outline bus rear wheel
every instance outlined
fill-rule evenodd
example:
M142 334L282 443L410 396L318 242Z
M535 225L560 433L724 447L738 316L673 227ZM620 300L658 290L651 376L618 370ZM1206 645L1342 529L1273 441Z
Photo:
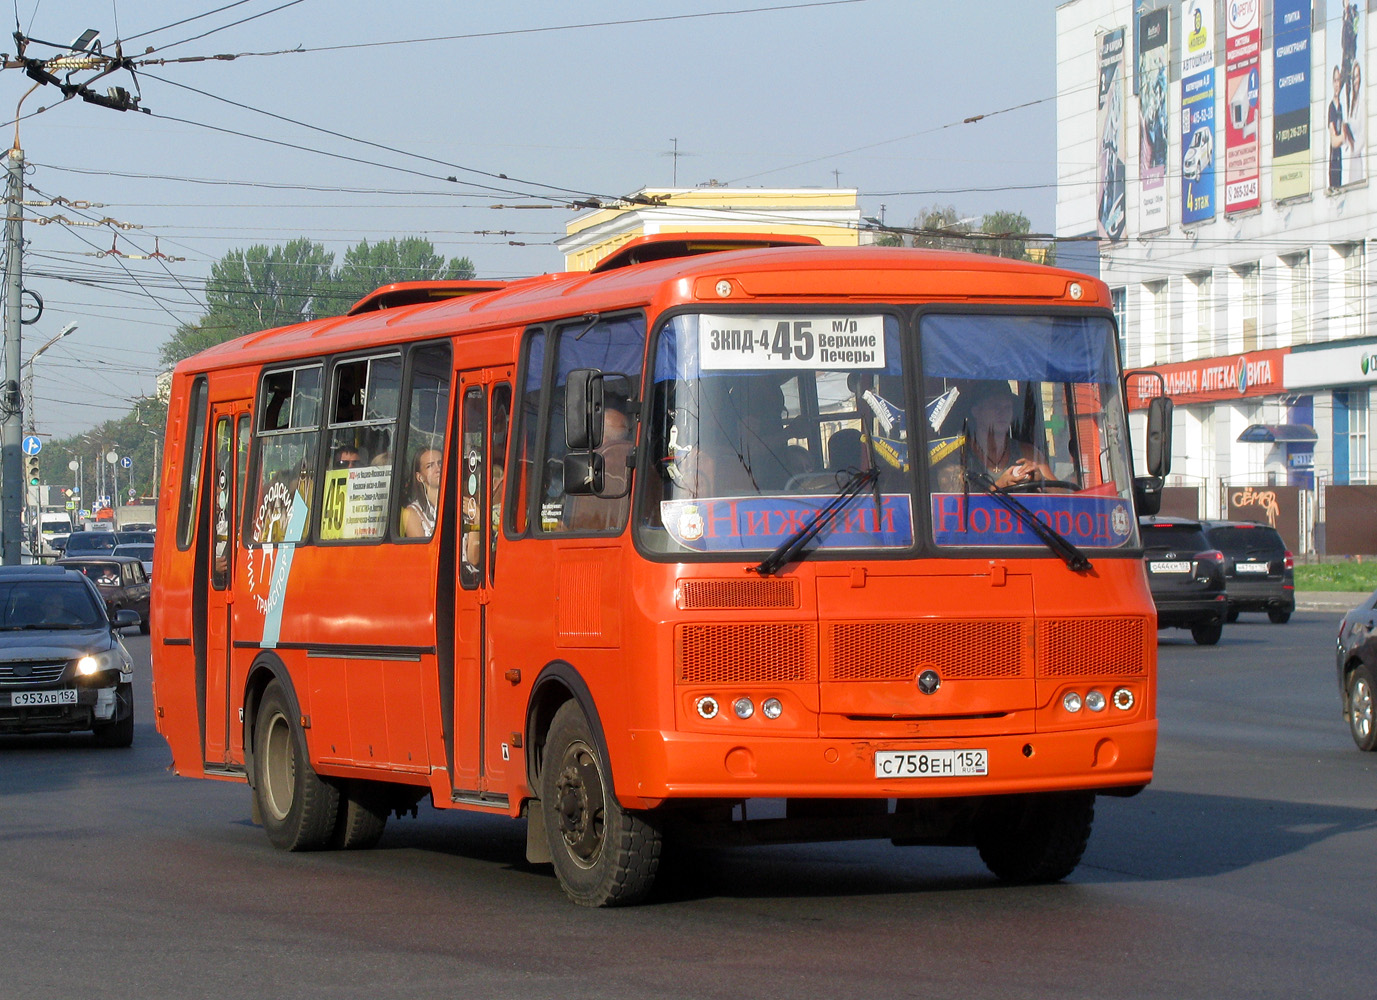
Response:
M1003 881L1024 884L1057 882L1069 876L1078 864L1086 848L1094 819L1094 792L1070 792L1013 796L992 802L992 808L986 813L976 842L981 858L992 873Z
M360 780L346 781L339 793L339 813L331 844L333 848L341 850L367 850L376 846L386 827L390 806L382 788L374 783Z
M304 733L285 691L279 681L272 681L265 690L259 706L254 729L254 792L259 814L270 842L278 848L291 851L317 850L331 846L340 817L340 796L338 787L317 775L311 766Z
M662 832L641 814L624 811L615 800L607 766L582 709L570 700L557 711L548 730L541 774L542 810L552 861L561 886L572 902L589 907L631 905L645 898L653 884L660 860Z

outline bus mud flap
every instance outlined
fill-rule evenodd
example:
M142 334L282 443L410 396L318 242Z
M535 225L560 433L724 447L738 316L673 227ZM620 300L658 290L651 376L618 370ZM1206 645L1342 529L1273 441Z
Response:
M541 801L537 799L529 799L526 804L527 835L526 840L526 861L533 864L551 863L552 859L544 821L544 813Z

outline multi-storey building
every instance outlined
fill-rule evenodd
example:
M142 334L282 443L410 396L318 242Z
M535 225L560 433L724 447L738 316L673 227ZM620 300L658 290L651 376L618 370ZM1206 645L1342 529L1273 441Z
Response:
M1309 527L1323 523L1326 488L1376 482L1377 444L1370 432L1377 353L1368 260L1377 204L1368 176L1368 138L1377 101L1369 101L1369 0L1071 0L1057 8L1058 237L1085 237L1091 250L1079 257L1112 288L1126 366L1156 369L1176 403L1173 485L1198 487L1201 515L1224 516L1247 486L1297 498L1300 544L1309 544Z

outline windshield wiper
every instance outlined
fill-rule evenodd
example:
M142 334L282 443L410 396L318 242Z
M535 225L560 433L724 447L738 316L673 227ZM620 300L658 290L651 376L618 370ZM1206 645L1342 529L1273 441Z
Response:
M830 518L844 509L869 485L878 483L879 471L873 467L865 471L854 473L851 478L829 502L817 511L808 521L776 547L763 561L749 569L763 576L774 574L783 566L802 557L807 546L817 535Z
M981 487L986 494L1021 520L1046 546L1063 560L1071 570L1081 572L1092 569L1092 564L1084 552L1053 528L1039 519L1023 505L1001 491L987 475L977 470L967 470L967 478Z

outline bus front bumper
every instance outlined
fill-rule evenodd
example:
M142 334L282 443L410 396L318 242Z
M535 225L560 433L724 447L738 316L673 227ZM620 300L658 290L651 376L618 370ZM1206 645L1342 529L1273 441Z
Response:
M950 739L864 741L810 738L778 738L732 741L723 737L637 729L630 732L631 761L626 785L618 783L618 799L629 808L653 808L668 800L770 798L935 798L1075 790L1133 790L1151 781L1157 734L1156 720L1094 729ZM985 774L877 777L877 754L898 752L930 755L935 751L985 751ZM940 753L925 760L945 760Z

